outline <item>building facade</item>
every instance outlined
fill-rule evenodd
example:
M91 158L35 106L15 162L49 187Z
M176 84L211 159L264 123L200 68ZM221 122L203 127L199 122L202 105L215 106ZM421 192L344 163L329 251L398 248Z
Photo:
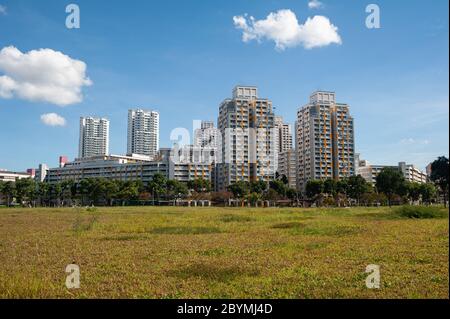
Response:
M201 121L200 128L195 129L194 134L194 146L199 147L208 147L213 148L217 147L220 142L220 132L215 126L213 121Z
M101 156L79 159L71 162L67 162L64 166L49 169L45 180L50 183L55 183L67 180L72 180L76 182L89 178L101 178L124 181L134 181L139 180L146 184L152 180L155 174L161 174L167 178L174 179L183 182L200 178L211 180L212 165L205 163L195 163L188 160L180 161L172 161L172 156L173 150L169 149L161 149L154 160L149 160L147 156L138 155L128 156L115 155Z
M278 158L278 174L281 176L285 175L288 181L288 186L291 188L296 189L297 168L296 161L297 155L294 149L290 149L279 153Z
M0 170L0 181L3 182L14 182L19 179L29 178L33 178L33 172L29 171L25 172L15 172L4 170Z
M289 123L284 123L283 118L280 116L275 116L275 124L276 132L278 136L277 141L278 148L278 152L281 153L292 149L293 147L293 142L292 127Z
M159 113L155 111L149 110L136 109L136 110L128 110L128 121L127 144L127 155L136 154L143 155L152 157L158 155L159 145Z
M278 151L276 147L276 132L272 102L267 99L258 97L258 88L251 86L236 86L233 91L232 98L224 100L219 107L218 126L221 136L221 160L216 167L215 177L217 190L225 190L229 185L239 181L271 181L275 176L277 167Z
M377 177L380 172L385 168L389 168L400 171L403 175L406 181L420 183L426 183L428 179L427 178L427 174L419 169L415 166L411 164L407 164L404 162L399 162L398 165L376 165L372 164L365 160L360 160L357 171L357 175L361 175L365 180L375 186Z
M145 184L152 180L153 176L158 172L168 177L168 164L166 160L154 161L144 160L140 158L125 156L109 155L107 156L101 156L79 159L67 163L62 167L52 168L48 170L46 181L50 183L55 183L67 180L72 180L76 182L89 178L102 178L115 180L128 181L140 180Z
M419 183L425 183L429 180L428 179L427 173L422 171L414 165L412 164L407 164L404 162L400 162L398 165L399 169L403 174L403 175L407 181Z
M79 158L84 158L101 155L107 155L109 152L109 120L103 118L85 117L81 117L80 120L79 153Z
M351 176L355 174L354 168L355 164L354 155L354 124L353 119L350 115L349 108L347 104L336 103L334 92L320 91L316 91L310 97L310 102L306 105L298 110L297 115L296 129L297 173L297 189L304 193L306 184L309 180L320 179L338 179Z

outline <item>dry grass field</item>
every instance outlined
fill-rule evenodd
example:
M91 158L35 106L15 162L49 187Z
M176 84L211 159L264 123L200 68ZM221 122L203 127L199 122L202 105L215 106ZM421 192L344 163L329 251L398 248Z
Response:
M50 209L0 209L0 298L449 298L449 234L448 213L442 209L445 217L430 219L411 219L400 216L388 208L312 209L272 208L268 209L220 208L126 207L88 209L72 208ZM381 266L381 289L367 289L365 267L371 263ZM81 288L67 290L65 267L72 263L79 265L81 273Z

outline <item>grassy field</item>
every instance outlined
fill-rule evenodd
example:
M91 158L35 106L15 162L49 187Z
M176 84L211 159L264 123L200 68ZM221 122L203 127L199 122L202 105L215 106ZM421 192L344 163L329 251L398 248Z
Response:
M333 298L449 298L449 241L448 214L443 210L445 217L432 219L412 219L396 214L388 208L310 209L184 208L162 207L128 207L124 208L100 208L91 210L71 208L57 209L0 209L0 298ZM81 272L81 289L65 288L65 266L72 263L79 265ZM367 289L365 267L370 264L378 264L381 268L381 289Z

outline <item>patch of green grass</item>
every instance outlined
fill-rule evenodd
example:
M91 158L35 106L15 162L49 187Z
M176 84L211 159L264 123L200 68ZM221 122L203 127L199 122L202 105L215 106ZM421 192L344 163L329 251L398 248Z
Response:
M196 263L194 264L171 271L167 272L171 276L175 276L181 279L199 278L205 280L209 281L228 282L233 280L238 277L247 276L257 276L260 271L243 268L245 267L219 265L200 263Z
M276 229L291 229L296 228L294 229L302 228L306 226L304 223L298 222L288 222L284 223L280 223L272 225L271 228Z
M420 219L426 219L441 218L448 217L448 210L439 207L427 206L402 206L395 209L394 213L403 218Z
M98 221L98 216L97 214L93 214L89 216L85 216L82 214L77 214L77 216L72 226L72 230L77 233L85 231L89 231L93 229L94 223Z
M325 226L327 227L319 226L309 226L302 230L302 234L309 235L335 236L339 237L342 236L346 236L358 234L363 231L361 227L352 225L338 225L334 226Z
M248 222L255 221L255 219L251 217L247 216L243 216L234 214L228 214L220 216L219 220L225 223L234 222Z
M177 226L179 227L173 226L175 227L161 227L153 228L150 232L150 233L155 234L185 234L183 235L192 234L192 235L199 234L203 234L220 233L221 231L219 228L215 227L199 227L181 226Z
M101 240L114 241L129 241L146 239L148 237L144 236L135 234L128 234L130 235L126 235L108 236L101 238Z

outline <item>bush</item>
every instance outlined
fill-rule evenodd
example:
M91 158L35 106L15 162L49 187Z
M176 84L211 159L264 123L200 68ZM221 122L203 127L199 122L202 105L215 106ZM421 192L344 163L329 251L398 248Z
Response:
M448 212L444 209L437 207L414 206L404 206L397 208L395 212L400 216L406 218L423 219L438 218L442 218L448 216Z

